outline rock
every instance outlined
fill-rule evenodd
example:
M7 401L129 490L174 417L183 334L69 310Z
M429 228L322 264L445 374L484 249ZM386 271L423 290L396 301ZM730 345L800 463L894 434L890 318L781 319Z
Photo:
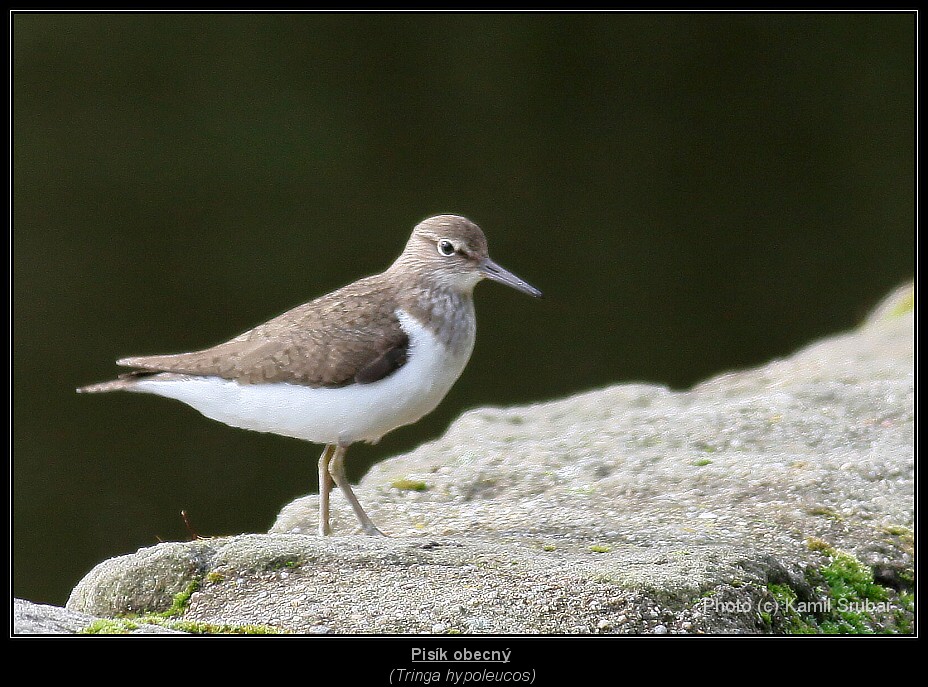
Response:
M30 634L52 634L59 635L80 633L93 627L94 623L103 619L81 613L54 606L37 604L21 599L14 599L14 610L13 617L14 633L19 635ZM153 625L141 625L126 632L129 634L185 634L176 631Z
M123 614L166 611L171 606L175 595L184 591L193 579L200 577L206 569L205 554L208 548L199 541L184 543L166 543L110 560L107 567L98 566L85 576L71 593L67 606L89 614L109 617L117 613Z
M20 599L14 599L14 610L13 614L14 630L16 634L71 634L79 632L90 625L96 618L83 613L68 610L54 606L37 604Z
M895 605L912 580L914 507L914 319L910 290L898 293L858 330L820 341L787 358L754 369L721 375L684 392L643 384L621 384L559 400L516 408L482 408L465 413L437 440L375 466L355 491L388 540L352 535L315 537L317 496L304 497L284 508L269 534L160 545L101 563L75 589L68 603L69 610L107 616L135 609L165 609L179 591L198 585L182 617L195 622L269 625L283 631L349 633L499 633L696 633L788 631L799 619L784 598L815 599L823 593L821 569L844 554L874 574ZM348 532L356 525L352 513L336 494L332 502L335 532ZM399 491L390 486L401 478L426 484L423 491ZM897 603L889 613L912 613Z

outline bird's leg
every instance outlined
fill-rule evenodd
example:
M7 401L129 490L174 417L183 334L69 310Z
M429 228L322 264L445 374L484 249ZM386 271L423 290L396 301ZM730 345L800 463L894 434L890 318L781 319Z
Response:
M329 522L329 496L333 482L333 478L329 471L329 467L335 447L336 448L334 444L328 444L325 448L318 462L319 488L319 518L318 529L320 536L326 536L331 534L331 528Z
M385 536L374 524L365 512L351 488L345 472L344 461L347 446L337 445L329 464L329 471L335 482L347 498L359 521L363 532L368 535L376 535Z

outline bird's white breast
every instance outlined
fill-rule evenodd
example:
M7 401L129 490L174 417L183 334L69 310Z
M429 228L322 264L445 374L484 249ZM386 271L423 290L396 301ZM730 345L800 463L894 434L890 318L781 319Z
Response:
M463 371L470 357L474 343L473 326L459 353L452 352L426 327L403 310L396 310L397 316L410 341L406 364L390 376L369 384L353 384L338 388L315 388L288 383L244 384L216 377L179 376L167 379L141 378L131 390L159 395L182 401L208 417L235 427L278 434L318 443L337 443L348 444L359 441L375 441L393 429L415 422L437 406Z

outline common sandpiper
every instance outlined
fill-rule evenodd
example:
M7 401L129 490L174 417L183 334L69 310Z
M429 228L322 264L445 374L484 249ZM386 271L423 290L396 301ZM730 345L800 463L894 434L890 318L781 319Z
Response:
M154 394L182 401L207 417L235 427L287 436L326 445L319 461L319 534L330 535L329 494L334 482L346 496L366 535L382 534L362 508L346 477L344 461L347 448L355 442L375 442L396 428L413 423L435 409L464 370L475 344L476 322L472 296L475 285L486 277L538 298L542 293L489 258L485 234L476 224L458 215L437 215L417 224L401 255L386 271L357 281L286 312L230 340L207 349L186 353L122 358L117 364L136 369L110 381L79 388L77 392L127 391Z

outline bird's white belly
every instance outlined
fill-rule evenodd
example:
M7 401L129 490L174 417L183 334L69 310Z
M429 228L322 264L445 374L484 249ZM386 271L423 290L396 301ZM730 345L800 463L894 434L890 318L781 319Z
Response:
M166 378L142 378L132 387L134 391L156 394L182 401L212 419L240 428L283 435L318 443L337 443L348 444L359 441L375 441L393 429L415 422L437 406L460 375L469 359L474 343L473 334L460 353L454 354L412 316L399 309L397 315L410 340L406 364L390 376L369 384L353 384L338 388L313 388L290 383L244 384L216 377L179 376Z

